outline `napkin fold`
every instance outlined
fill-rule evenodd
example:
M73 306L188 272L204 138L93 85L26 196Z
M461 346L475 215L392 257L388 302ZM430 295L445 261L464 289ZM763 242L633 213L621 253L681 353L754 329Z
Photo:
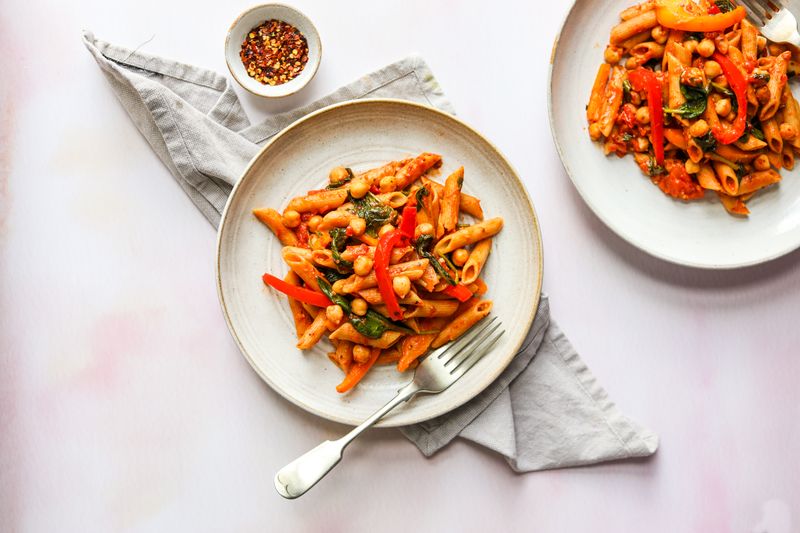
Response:
M123 48L95 39L91 32L84 32L83 40L130 117L186 193L213 226L217 227L231 188L263 144L288 125L311 112L334 103L352 99L390 97L422 103L456 114L428 67L420 57L410 57L373 72L304 107L270 117L252 126L228 80L215 72ZM548 297L543 295L533 324L518 355L496 381L470 402L440 417L399 430L428 457L460 436L503 455L515 471L524 472L652 455L658 447L658 436L621 414L550 316Z

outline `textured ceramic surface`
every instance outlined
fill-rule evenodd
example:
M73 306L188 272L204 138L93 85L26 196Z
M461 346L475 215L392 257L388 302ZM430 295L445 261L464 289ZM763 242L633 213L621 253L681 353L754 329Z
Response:
M687 203L668 198L643 175L630 157L622 158L604 156L600 145L588 138L585 107L612 26L618 22L618 13L633 3L628 0L577 0L565 21L553 50L549 99L551 129L564 166L583 199L601 220L620 236L635 246L657 257L680 264L706 268L731 268L761 263L788 253L800 246L800 171L782 171L783 181L777 186L757 194L748 204L751 214L749 218L738 218L727 214L715 195L708 192L705 199Z
M487 217L503 215L506 226L496 239L483 277L489 286L487 297L496 301L492 312L501 318L507 332L495 349L464 377L443 394L420 397L397 409L380 423L385 426L405 425L435 417L464 403L488 386L516 355L532 321L538 303L542 276L542 254L539 228L529 197L514 170L494 146L456 118L428 107L395 100L366 100L331 106L306 117L285 130L259 153L235 188L224 213L219 232L217 273L219 296L228 325L242 352L262 378L283 396L310 412L335 421L356 425L391 398L411 376L399 374L393 366L375 368L352 392L342 396L334 390L343 375L326 357L332 347L326 339L306 353L297 350L293 323L285 298L262 284L261 276L266 270L281 277L288 271L280 256L281 244L251 213L254 208L268 206L282 209L291 198L325 185L329 168L344 164L360 171L427 150L443 154L444 161L440 179L463 164L465 168L464 191L480 197Z
M241 14L233 23L228 32L225 43L225 59L231 74L241 86L250 92L260 96L269 97L281 97L290 95L298 91L308 84L315 75L321 61L322 47L319 35L315 27L308 17L294 8L281 4L264 4L249 9ZM239 56L242 44L248 32L253 28L270 19L276 19L290 24L297 28L306 38L309 51L309 59L305 67L297 77L286 83L274 86L262 84L249 76Z

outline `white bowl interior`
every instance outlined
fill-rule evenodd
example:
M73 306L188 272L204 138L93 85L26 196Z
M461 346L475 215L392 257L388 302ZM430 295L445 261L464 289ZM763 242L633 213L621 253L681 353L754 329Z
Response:
M341 396L334 389L344 376L325 355L333 349L326 339L305 354L297 349L293 323L285 298L262 284L261 275L266 271L282 277L288 270L280 257L281 244L251 213L254 208L268 206L282 210L291 198L324 185L330 168L342 164L360 171L429 150L443 155L442 178L462 164L465 168L464 191L479 196L487 217L504 216L506 226L496 239L483 277L490 288L487 297L494 300L493 313L501 319L507 332L490 354L463 378L443 394L420 397L400 407L381 422L386 426L404 425L432 418L461 405L489 385L514 357L529 328L540 296L542 255L539 228L527 194L511 166L488 142L455 118L423 106L400 101L370 100L342 104L321 110L285 130L255 158L232 194L220 228L218 248L218 286L224 313L237 343L256 371L277 391L306 410L335 421L356 425L391 398L401 385L411 380L411 373L400 375L393 366L374 368L353 392Z
M251 9L241 15L234 23L229 30L225 45L225 53L226 61L235 79L246 89L256 94L269 97L278 97L285 96L295 93L307 84L314 76L318 68L321 58L321 42L318 32L308 17L291 7L279 4L266 4ZM239 54L246 36L251 29L270 19L281 20L296 27L306 38L309 50L309 58L305 67L298 76L286 83L274 86L265 85L249 76Z
M586 203L611 229L635 246L653 255L679 264L708 268L730 268L755 264L784 255L800 246L800 177L798 171L781 171L783 179L779 185L756 195L748 204L751 214L747 219L728 216L715 194L708 193L704 200L683 203L666 196L643 175L630 157L603 156L601 144L590 141L585 114L585 106L612 27L619 21L618 13L633 3L629 0L577 0L563 27L553 55L549 101L554 138L566 170Z

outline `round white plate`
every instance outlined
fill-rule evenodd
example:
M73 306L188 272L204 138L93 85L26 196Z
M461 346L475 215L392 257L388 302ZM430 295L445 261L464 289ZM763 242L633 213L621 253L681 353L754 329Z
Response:
M575 186L586 203L607 226L633 245L657 257L683 265L706 268L725 269L757 264L776 258L800 247L800 172L783 170L780 184L757 194L747 205L751 212L749 219L728 215L715 195L708 192L705 199L692 202L682 202L666 196L643 175L631 157L603 156L601 144L590 141L585 112L593 80L602 61L610 30L619 20L618 13L635 2L631 0L577 0L566 18L553 50L548 101L553 136L562 161Z
M261 276L266 271L282 277L288 270L280 257L281 243L251 214L254 208L269 206L281 211L291 198L325 185L329 168L344 164L359 172L393 160L431 151L443 155L442 177L462 165L465 169L464 191L480 197L486 217L503 216L506 224L496 240L483 277L490 288L486 297L494 300L493 313L502 319L506 332L496 347L460 380L442 394L419 397L398 408L380 422L384 426L398 426L419 422L446 413L471 399L491 383L513 359L530 327L538 304L542 277L542 251L539 229L532 204L517 174L495 147L467 125L445 113L421 105L395 100L365 100L330 106L301 119L279 134L257 155L235 187L224 212L218 235L217 280L220 302L233 337L256 372L279 393L302 408L330 420L356 425L388 401L412 374L399 374L393 366L375 367L353 391L341 396L334 389L344 376L325 355L333 348L325 339L307 353L297 350L293 323L285 297L262 284Z

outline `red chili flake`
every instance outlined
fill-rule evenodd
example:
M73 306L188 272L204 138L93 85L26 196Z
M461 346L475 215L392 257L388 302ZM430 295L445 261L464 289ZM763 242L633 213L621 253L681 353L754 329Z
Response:
M308 47L307 40L299 30L291 25L282 21L271 19L250 30L247 35L241 47L240 56L249 76L266 85L280 85L292 80L300 74L308 62Z

